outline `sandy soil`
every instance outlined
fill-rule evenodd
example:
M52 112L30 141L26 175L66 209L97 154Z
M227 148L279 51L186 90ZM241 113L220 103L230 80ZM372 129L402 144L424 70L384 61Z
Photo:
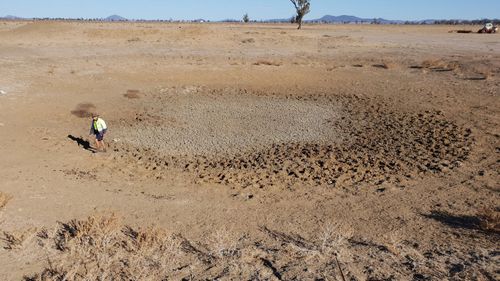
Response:
M500 276L499 222L500 122L500 35L457 34L447 32L458 27L436 26L306 26L300 32L290 25L33 22L8 22L0 23L0 109L0 280L191 280L395 280L498 280ZM87 146L94 141L88 135L90 112L99 112L108 124L108 153L93 153Z

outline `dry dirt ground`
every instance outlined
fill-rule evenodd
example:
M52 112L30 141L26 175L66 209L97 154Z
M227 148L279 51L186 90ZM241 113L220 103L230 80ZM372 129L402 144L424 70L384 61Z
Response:
M33 22L0 22L0 280L498 280L500 276L499 220L500 124L500 36L447 33L456 26L306 26L301 32L289 25ZM109 125L107 153L92 153L89 113L98 111Z

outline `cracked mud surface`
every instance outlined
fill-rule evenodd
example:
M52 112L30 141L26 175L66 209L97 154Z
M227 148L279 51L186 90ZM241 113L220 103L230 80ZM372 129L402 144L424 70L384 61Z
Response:
M147 169L155 172L167 168L177 168L193 174L197 181L217 183L245 188L249 186L263 188L268 185L303 183L314 185L345 186L361 183L395 183L427 173L438 173L459 167L467 158L474 140L470 129L461 127L448 120L439 111L401 111L392 101L354 96L334 96L326 94L304 95L251 94L236 90L191 89L186 94L153 93L140 103L144 110L136 114L135 119L120 122L129 126L120 127L123 143L117 145L116 150L126 156L143 162Z

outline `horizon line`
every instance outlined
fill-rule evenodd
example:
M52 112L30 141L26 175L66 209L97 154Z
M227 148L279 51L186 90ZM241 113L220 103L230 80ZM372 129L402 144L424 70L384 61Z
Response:
M10 15L0 16L0 19L5 20L78 20L101 21L107 20L110 21L120 21L124 22L129 21L176 21L174 22L183 21L203 21L207 22L242 21L235 18L229 18L217 20L208 20L203 18L187 19L159 18L155 19L133 18L128 18L121 16L118 14L113 14L106 17L30 17L24 17L8 14ZM388 19L380 17L367 18L363 18L352 15L348 15L346 14L337 16L326 14L322 17L315 19L304 20L305 22L318 21L325 17L353 17L357 18L362 22L367 22L376 20L380 20L396 22L411 22L440 21L500 21L500 18L483 18L471 19L449 18L432 18L412 20L396 19ZM285 21L291 19L289 18L262 19L256 20L251 20L251 22L262 22ZM121 19L112 20L111 17L118 17ZM354 21L344 21L347 22L356 22Z

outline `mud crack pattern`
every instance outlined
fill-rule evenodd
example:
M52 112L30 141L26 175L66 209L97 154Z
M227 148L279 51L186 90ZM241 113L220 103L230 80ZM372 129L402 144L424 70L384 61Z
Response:
M327 124L321 129L342 132L342 137L329 142L324 139L316 141L281 142L245 150L240 153L224 153L213 155L167 155L149 147L133 147L129 144L123 144L115 149L137 160L143 161L149 170L158 172L170 168L180 169L193 175L197 182L218 183L243 188L249 187L264 188L271 185L290 186L298 183L313 185L326 185L336 187L346 187L361 183L380 184L386 182L395 183L427 173L440 173L457 168L467 159L474 141L471 130L463 128L448 120L440 111L405 111L400 109L390 101L356 96L333 96L326 94L308 96L289 96L285 97L310 103L312 101L340 108L339 117L324 120Z

